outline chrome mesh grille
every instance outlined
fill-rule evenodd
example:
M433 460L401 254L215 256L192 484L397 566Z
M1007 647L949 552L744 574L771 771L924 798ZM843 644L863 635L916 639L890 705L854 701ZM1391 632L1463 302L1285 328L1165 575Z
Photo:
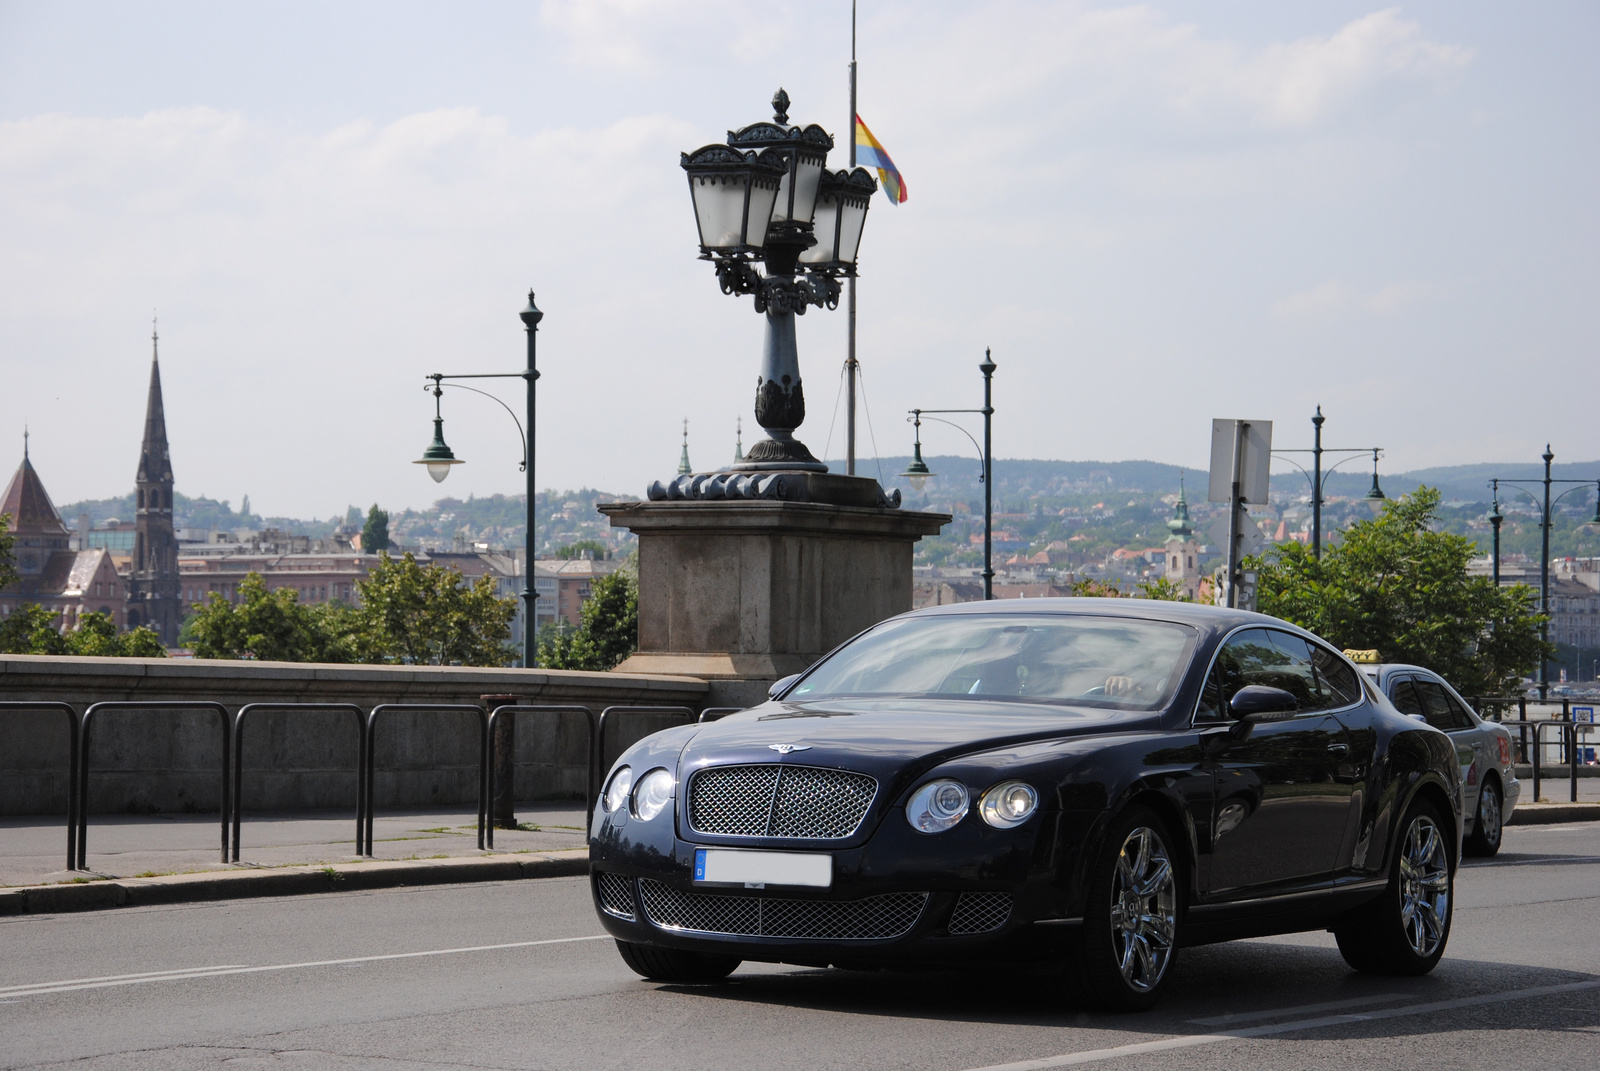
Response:
M639 888L646 915L658 927L724 935L819 940L882 940L902 936L914 926L927 900L927 893L896 893L845 902L680 892L652 879L640 879Z
M1010 895L1003 893L984 892L980 893L964 893L959 897L948 926L949 934L974 934L991 932L1003 926L1012 912L1013 901Z
M861 825L876 794L877 780L864 774L804 766L765 764L757 765L713 767L699 771L692 779L689 792L689 827L697 832L712 835L809 839L838 839L850 836Z
M631 921L635 919L635 912L632 891L632 882L628 879L605 871L597 874L597 882L601 905L608 914Z

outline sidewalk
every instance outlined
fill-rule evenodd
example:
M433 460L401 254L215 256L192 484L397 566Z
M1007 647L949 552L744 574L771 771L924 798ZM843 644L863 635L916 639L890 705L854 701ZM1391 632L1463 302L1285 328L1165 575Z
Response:
M221 863L220 815L89 815L85 872L66 870L66 825L64 816L0 817L0 887L34 885L92 879L150 878L207 872L240 872L276 868L366 863L354 853L355 820L353 810L245 813L242 818L240 864ZM449 811L377 811L373 825L374 859L394 861L464 860L567 851L585 848L583 805L575 801L520 804L515 811L523 829L495 831L495 852L477 850L475 814L457 809Z

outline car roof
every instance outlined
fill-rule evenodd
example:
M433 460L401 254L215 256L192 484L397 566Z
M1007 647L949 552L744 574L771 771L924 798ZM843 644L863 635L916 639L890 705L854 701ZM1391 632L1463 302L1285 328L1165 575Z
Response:
M1099 597L1061 597L1055 598L991 600L926 607L902 616L913 617L982 614L1005 615L1040 614L1091 615L1174 622L1190 625L1208 633L1227 632L1237 627L1250 625L1275 627L1326 641L1287 621L1250 611L1177 601Z

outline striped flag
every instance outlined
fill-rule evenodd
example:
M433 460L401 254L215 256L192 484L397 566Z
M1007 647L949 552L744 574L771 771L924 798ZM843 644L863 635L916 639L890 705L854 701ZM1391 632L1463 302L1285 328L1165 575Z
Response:
M908 196L904 180L888 154L860 117L855 115L855 149L856 161L859 166L877 169L884 191L894 205L905 202Z

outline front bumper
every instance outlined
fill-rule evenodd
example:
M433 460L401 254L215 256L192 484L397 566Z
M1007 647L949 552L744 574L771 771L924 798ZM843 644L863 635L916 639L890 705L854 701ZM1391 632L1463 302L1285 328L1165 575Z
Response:
M692 880L695 848L731 846L680 839L670 823L608 822L598 816L590 844L591 888L599 920L614 937L630 942L730 955L747 960L811 965L910 962L1024 961L1057 958L1077 928L1069 903L1075 835L1062 836L1062 829L1085 830L1089 815L1063 823L1061 813L1043 813L1017 830L994 830L973 817L946 833L927 835L912 831L899 810L892 810L863 844L840 849L753 840L740 848L827 852L833 860L833 884L830 888L709 886Z

